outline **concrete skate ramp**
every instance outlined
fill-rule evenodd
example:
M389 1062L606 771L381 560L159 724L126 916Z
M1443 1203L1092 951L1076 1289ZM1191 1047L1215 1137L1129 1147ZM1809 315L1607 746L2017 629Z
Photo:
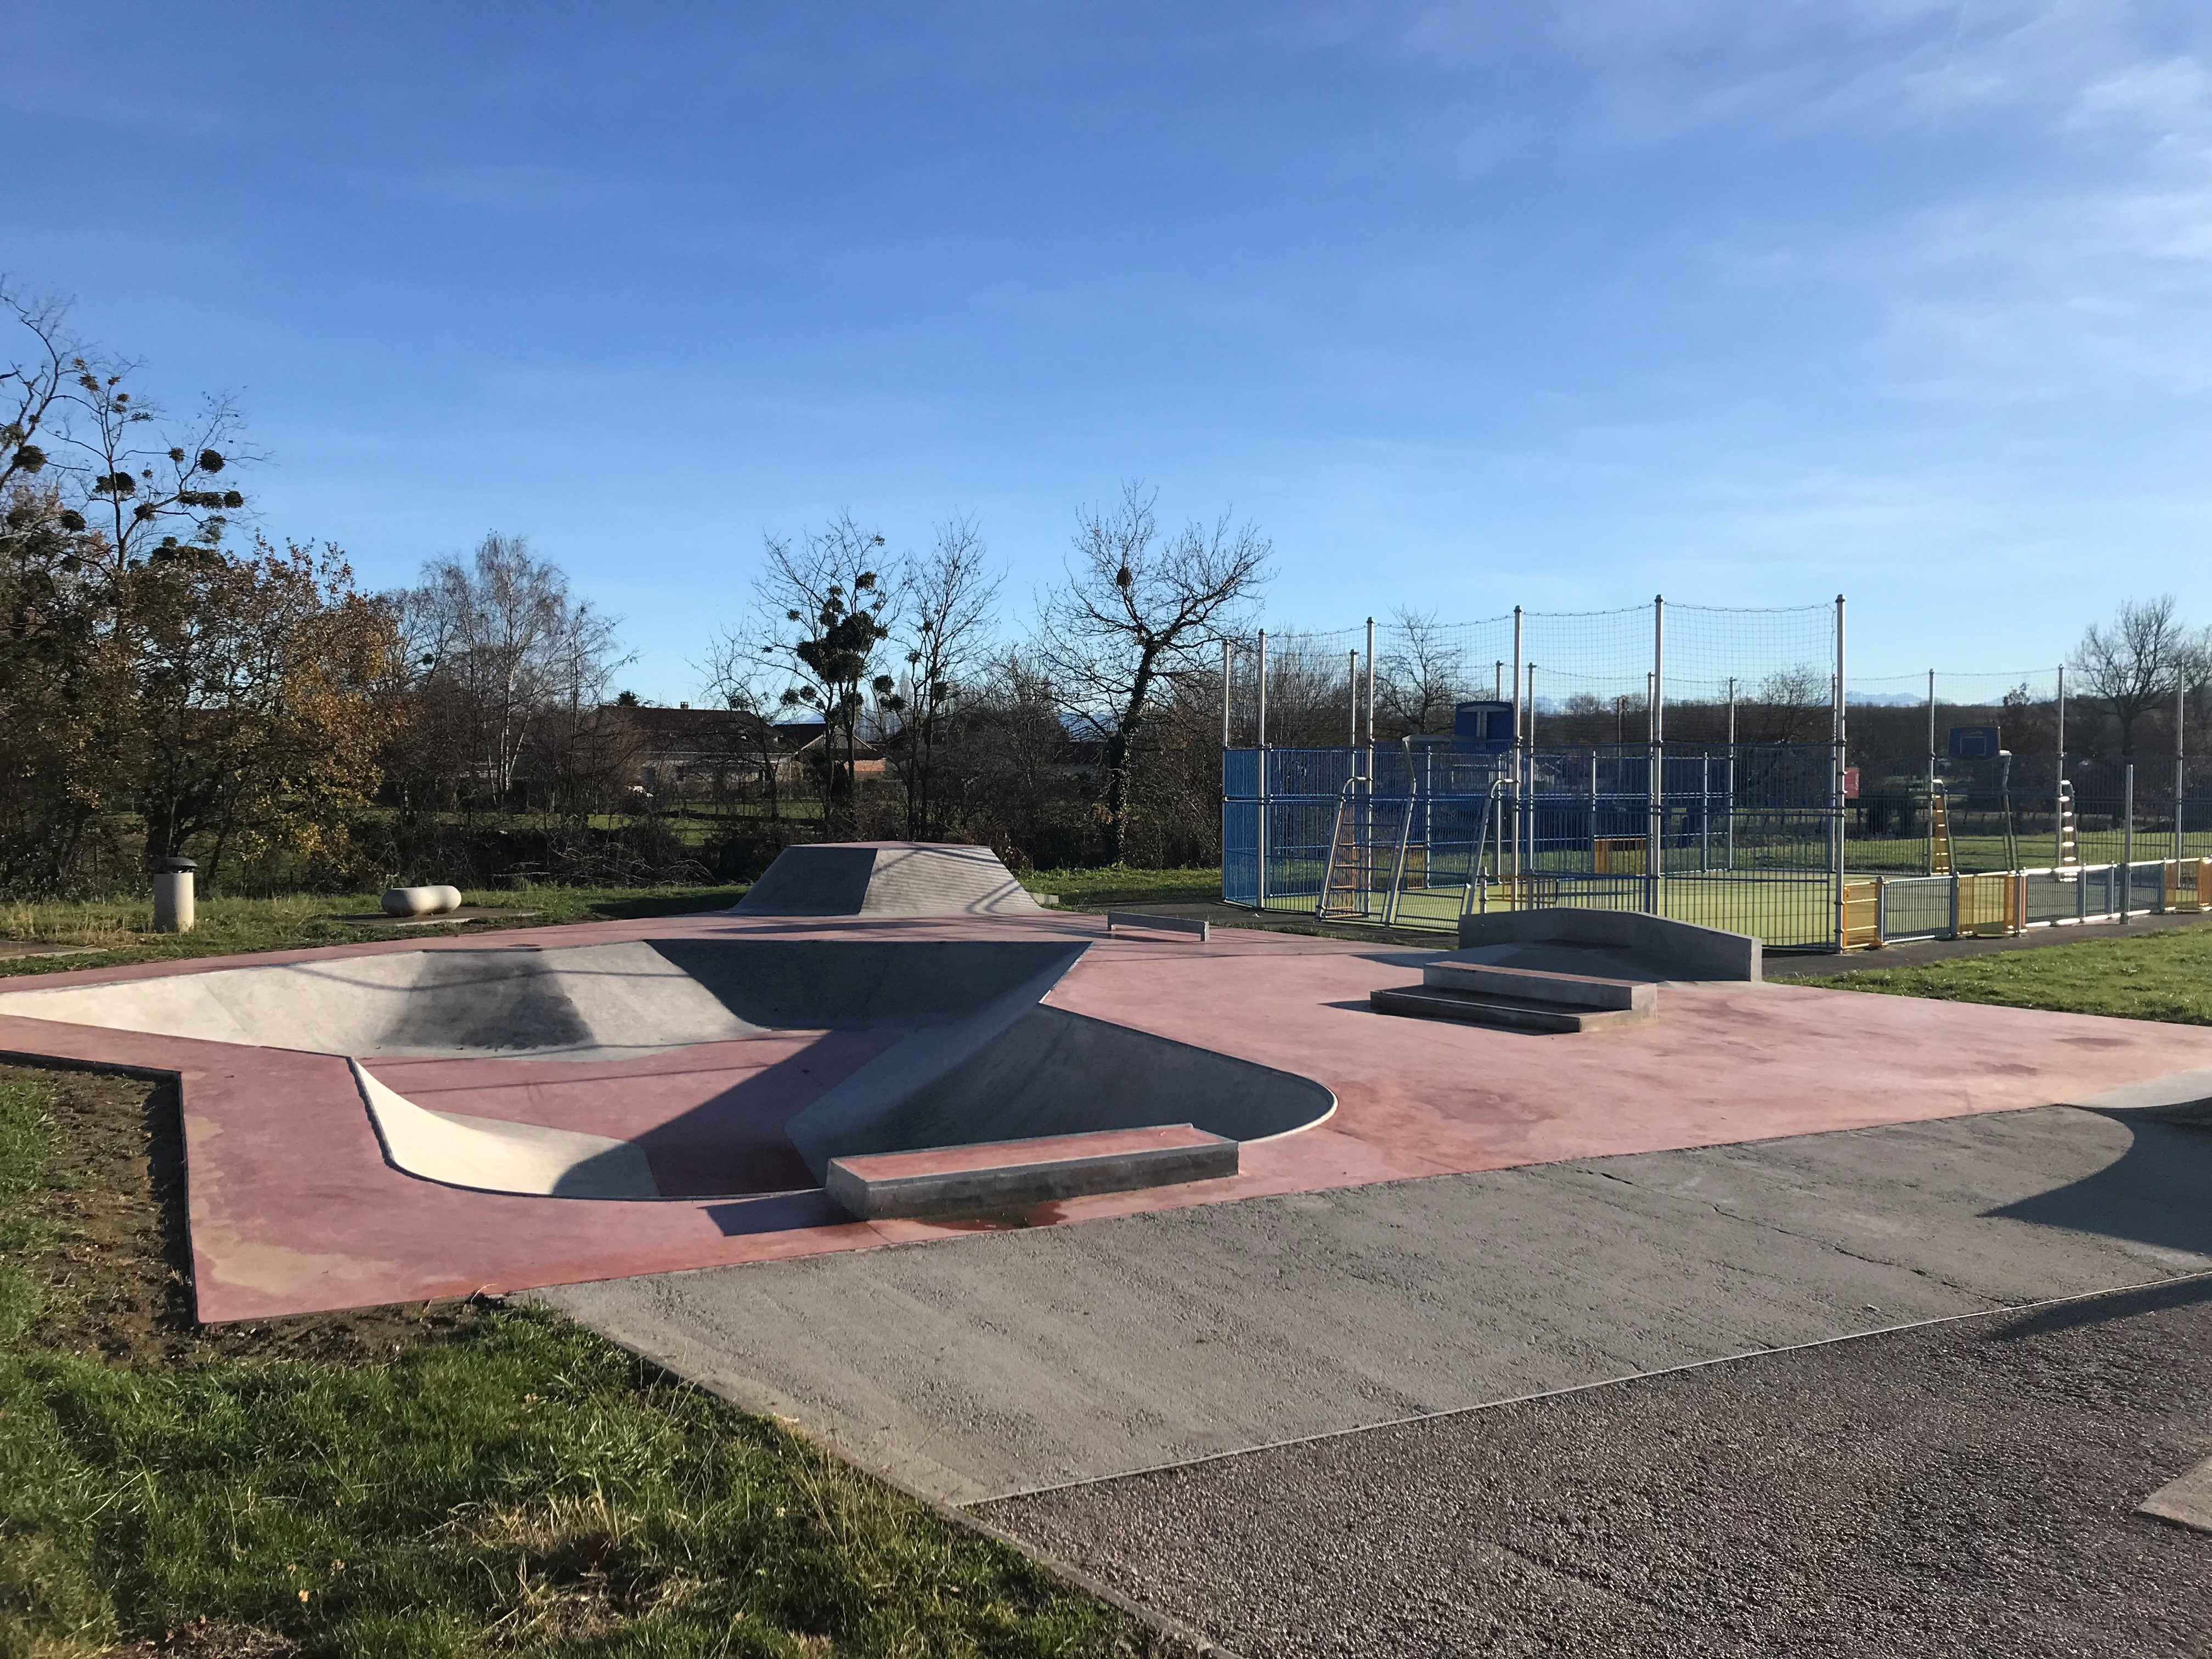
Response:
M605 1060L738 1038L775 1029L827 1030L925 1024L951 1019L1042 974L1056 981L1084 949L1064 942L676 940L560 948L395 952L0 994L0 1013L220 1042L362 1056Z
M655 1199L662 1196L643 1151L635 1142L531 1124L428 1110L404 1098L356 1063L350 1066L387 1159L398 1169L445 1184L511 1194L599 1199Z
M1239 1142L1264 1139L1322 1123L1336 1109L1334 1094L1310 1079L1036 1002L1025 986L962 1022L917 1034L890 1049L794 1116L786 1132L819 1180L834 1158L1183 1123Z
M535 1195L640 1199L738 1195L696 1189L711 1160L656 1174L647 1142L584 1131L620 1115L605 1108L562 1127L425 1109L362 1068L361 1060L623 1061L689 1047L843 1030L881 1032L888 1046L819 1093L803 1093L781 1129L818 1182L834 1158L1183 1123L1238 1141L1267 1138L1319 1122L1335 1105L1326 1088L1291 1074L1042 1004L1088 947L1069 940L859 940L705 938L565 947L389 952L0 994L0 1014L348 1057L388 1162L409 1173L454 1186ZM622 1090L623 1077L588 1078L565 1088Z
M753 915L800 916L872 915L884 916L1037 914L1042 909L988 848L917 842L821 843L786 848L735 908L735 913Z

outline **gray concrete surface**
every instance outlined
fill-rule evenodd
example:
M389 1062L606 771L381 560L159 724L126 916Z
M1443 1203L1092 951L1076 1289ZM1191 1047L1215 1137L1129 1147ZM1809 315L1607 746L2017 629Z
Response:
M1985 1116L1297 1194L887 1249L564 1287L538 1293L613 1339L749 1408L784 1417L854 1462L935 1498L964 1504L1763 1350L2212 1269L2212 1133L2183 1125L2056 1107Z
M2198 1659L2212 1650L2212 1537L2130 1511L2141 1493L2212 1449L2212 1282L2198 1281L1792 1352L988 1505L981 1517L1252 1659L1346 1655L1401 1659L1463 1655L1828 1659L1955 1655L2006 1659Z
M964 1022L927 1029L901 1040L792 1118L787 1133L820 1180L833 1157L1184 1123L1233 1140L1259 1140L1306 1127L1334 1113L1336 1099L1328 1088L1307 1078L1037 1002L1048 985L1014 994Z
M1040 913L1041 908L988 847L903 843L822 843L786 848L733 908L739 915L775 916L1009 915Z
M957 1019L1028 982L1045 988L1078 958L1083 947L1063 941L870 941L673 939L566 947L406 951L206 971L0 994L0 1013L240 1043L349 1054L597 1060L743 1036L765 1030L927 1026Z
M1667 978L1757 981L1762 977L1763 947L1759 939L1655 915L1565 907L1532 910L1503 910L1462 915L1456 935L1461 948L1517 945L1568 945L1620 952Z

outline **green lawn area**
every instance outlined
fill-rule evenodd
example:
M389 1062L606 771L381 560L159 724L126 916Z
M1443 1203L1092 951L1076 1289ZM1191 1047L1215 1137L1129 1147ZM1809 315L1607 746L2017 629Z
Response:
M1152 1652L1145 1632L1113 1607L1063 1588L1029 1561L829 1459L776 1426L665 1377L576 1327L540 1312L462 1305L193 1331L178 1309L176 1218L160 1216L162 1110L148 1111L145 1084L0 1066L0 1656L88 1656L179 1633L173 1651L203 1656L1118 1656Z
M2094 940L1964 957L1913 967L1875 968L1791 981L1853 990L2200 1024L2212 1024L2212 925L2143 934L2133 938Z
M0 975L82 969L119 963L246 953L380 939L641 917L727 908L746 890L740 885L625 889L544 887L464 893L466 904L514 912L514 915L433 927L396 928L340 921L337 915L377 912L379 895L292 896L270 899L216 898L200 901L195 929L188 934L154 933L151 897L0 903ZM7 952L44 946L93 946L99 954L51 957L9 957Z
M1137 902L1216 902L1221 898L1221 873L1218 866L1155 870L1111 866L1094 869L1035 871L1022 877L1023 884L1032 891L1055 894L1067 908L1094 908L1110 904Z

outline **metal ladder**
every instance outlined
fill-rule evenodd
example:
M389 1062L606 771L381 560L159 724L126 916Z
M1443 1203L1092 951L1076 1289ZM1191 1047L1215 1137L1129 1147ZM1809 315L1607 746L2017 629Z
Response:
M2078 867L2081 862L2077 843L2074 791L2070 781L2061 779L2057 787L2057 865L2060 867Z

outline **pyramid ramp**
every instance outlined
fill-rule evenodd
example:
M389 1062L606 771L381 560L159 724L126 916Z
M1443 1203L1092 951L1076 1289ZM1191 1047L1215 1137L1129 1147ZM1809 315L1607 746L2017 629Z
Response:
M800 845L786 848L735 908L732 914L762 916L920 916L1035 915L1042 909L988 848L908 842Z

